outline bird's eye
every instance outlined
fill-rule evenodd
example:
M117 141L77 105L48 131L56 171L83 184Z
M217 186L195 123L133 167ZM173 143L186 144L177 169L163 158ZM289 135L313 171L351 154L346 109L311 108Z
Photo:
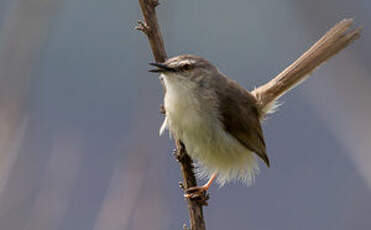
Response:
M186 63L186 64L183 65L182 68L183 71L187 71L191 69L192 68L191 64Z

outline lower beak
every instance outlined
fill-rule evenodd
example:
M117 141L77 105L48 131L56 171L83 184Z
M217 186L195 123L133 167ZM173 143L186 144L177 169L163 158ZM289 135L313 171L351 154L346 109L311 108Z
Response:
M148 63L151 65L157 67L157 69L152 69L148 71L151 72L158 73L167 72L174 72L174 69L167 66L167 65L160 63Z

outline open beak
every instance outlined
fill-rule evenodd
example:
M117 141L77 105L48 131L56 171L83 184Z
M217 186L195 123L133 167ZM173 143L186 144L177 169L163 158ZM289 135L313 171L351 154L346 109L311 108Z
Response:
M157 67L157 69L152 69L148 71L151 72L158 73L169 72L174 72L174 69L167 66L167 65L160 63L148 63L151 65Z

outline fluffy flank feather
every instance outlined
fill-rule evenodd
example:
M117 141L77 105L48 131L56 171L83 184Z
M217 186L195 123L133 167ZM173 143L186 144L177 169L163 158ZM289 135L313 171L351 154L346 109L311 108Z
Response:
M166 130L168 126L167 121L168 123L168 119L166 116L165 118L162 125L161 126L159 132L159 136L161 136L165 130Z

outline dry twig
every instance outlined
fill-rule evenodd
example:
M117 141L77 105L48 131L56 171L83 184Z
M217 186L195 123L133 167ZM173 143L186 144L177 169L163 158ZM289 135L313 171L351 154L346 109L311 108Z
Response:
M142 21L138 21L137 29L144 32L149 40L154 58L156 62L164 62L167 57L160 29L157 18L156 13L155 7L159 4L157 0L138 0L143 14L144 20ZM183 145L179 139L175 142L177 147L176 156L177 159L180 164L183 178L183 182L182 185L184 189L186 189L197 185L196 177L193 171L193 162L187 153ZM205 230L205 223L203 215L203 211L202 206L206 204L205 201L207 197L199 199L187 199L188 207L190 218L190 230ZM160 111L164 112L163 106Z

